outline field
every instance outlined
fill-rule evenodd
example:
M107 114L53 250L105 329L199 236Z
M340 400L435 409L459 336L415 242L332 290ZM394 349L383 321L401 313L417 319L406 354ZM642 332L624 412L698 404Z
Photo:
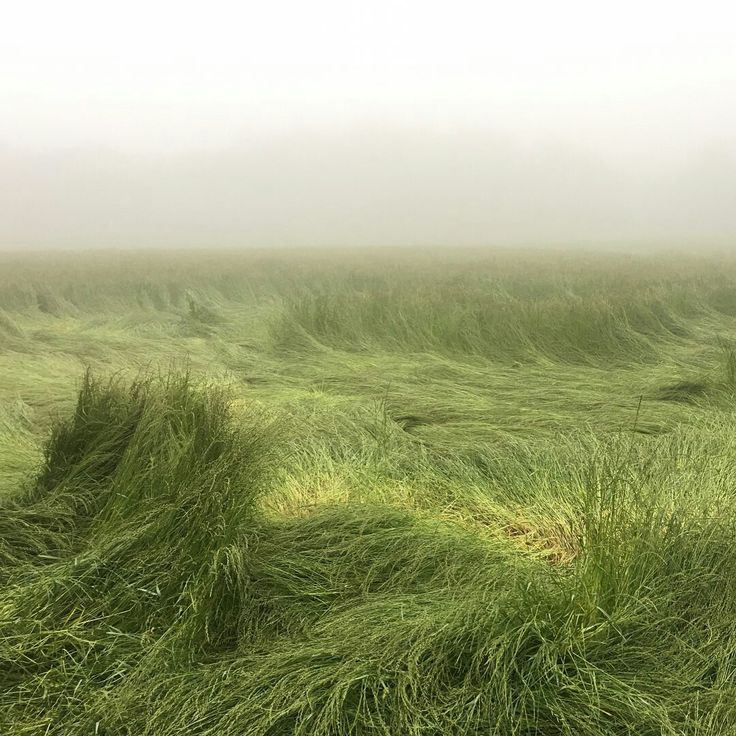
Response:
M0 254L0 733L119 736L348 736L624 736L714 736L736 732L736 257L728 255L590 253L581 251L426 250Z

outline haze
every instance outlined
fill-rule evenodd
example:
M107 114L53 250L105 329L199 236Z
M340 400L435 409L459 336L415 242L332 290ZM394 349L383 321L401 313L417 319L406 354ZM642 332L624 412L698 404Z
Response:
M736 237L736 12L728 2L511 3L351 2L333 0L309 3L25 2L5 7L0 37L0 247L349 245L441 245L541 243L734 243Z

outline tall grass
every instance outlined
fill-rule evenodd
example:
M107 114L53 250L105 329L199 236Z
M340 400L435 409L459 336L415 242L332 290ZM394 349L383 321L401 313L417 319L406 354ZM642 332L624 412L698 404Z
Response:
M726 733L735 726L736 534L733 498L721 493L656 489L630 454L590 461L587 484L569 505L574 554L567 560L549 559L517 543L513 534L482 534L460 522L374 504L327 506L290 519L268 516L259 500L278 473L278 426L258 411L234 425L222 391L194 386L187 375L102 383L86 376L75 412L53 430L36 481L3 508L0 613L0 724L11 733L204 734L523 734Z
M486 284L459 291L456 285L439 281L397 286L381 285L363 293L348 291L310 294L288 301L285 313L274 327L275 340L280 347L313 339L330 347L369 351L440 352L449 355L468 355L503 361L538 359L566 362L599 363L603 361L621 363L654 360L657 355L657 340L674 339L687 335L686 320L666 303L641 294L634 303L596 297L583 298L576 295L523 299L491 290Z
M4 256L0 276L0 690L0 733L85 735L424 736L510 734L522 736L722 736L736 732L736 440L734 406L734 265L730 259L550 253L372 251L335 253L112 254L37 260L30 256ZM167 368L185 358L187 371Z

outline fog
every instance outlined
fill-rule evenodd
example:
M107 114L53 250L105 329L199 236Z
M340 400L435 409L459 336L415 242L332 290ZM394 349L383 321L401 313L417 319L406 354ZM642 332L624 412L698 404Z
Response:
M614 244L736 245L736 13L728 3L624 2L609 6L577 0L542 3L337 2L308 3L129 3L115 10L95 2L29 2L7 9L0 35L0 248L195 246Z

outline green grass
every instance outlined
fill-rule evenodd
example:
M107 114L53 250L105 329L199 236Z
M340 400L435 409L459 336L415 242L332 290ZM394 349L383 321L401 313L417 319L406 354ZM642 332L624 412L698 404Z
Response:
M282 736L611 735L719 736L736 732L736 261L727 255L666 256L548 252L377 251L117 253L0 256L0 625L0 733L128 736L197 734Z

